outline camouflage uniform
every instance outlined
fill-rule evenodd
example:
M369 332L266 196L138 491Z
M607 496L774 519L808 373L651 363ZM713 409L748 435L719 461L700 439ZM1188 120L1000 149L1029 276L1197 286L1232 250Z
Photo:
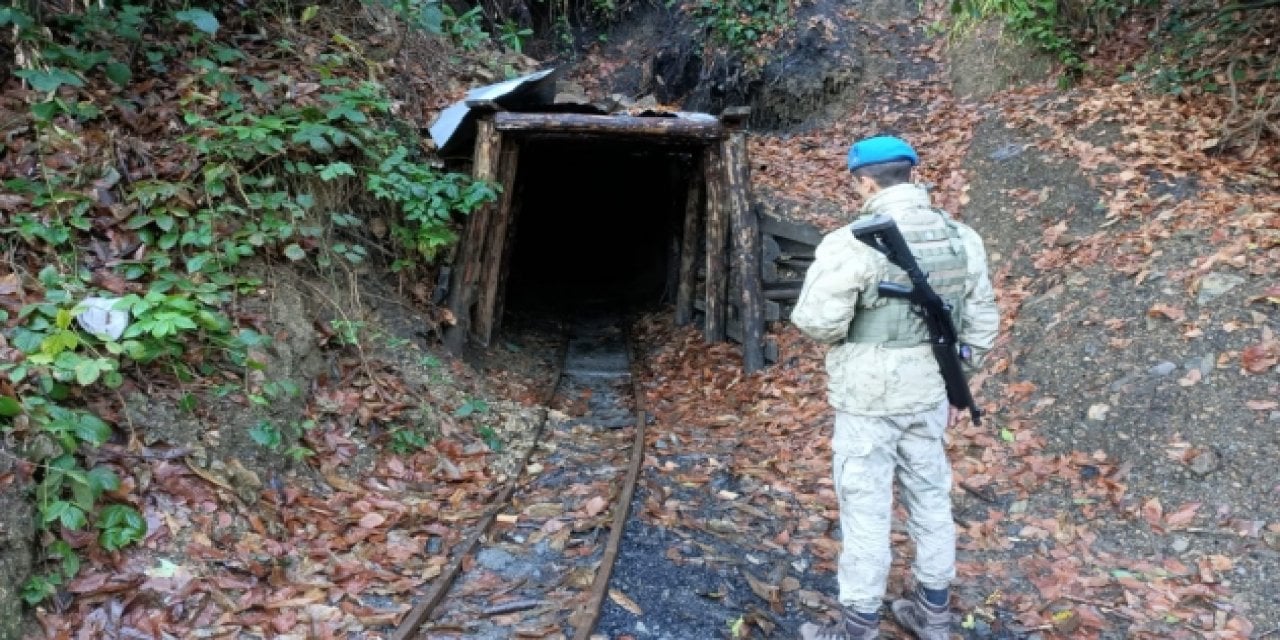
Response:
M929 345L919 343L921 329L904 309L892 309L897 303L876 296L877 282L901 278L901 272L880 254L859 242L847 226L823 237L791 319L807 336L832 345L826 357L829 401L837 412L832 446L834 481L840 505L843 542L838 575L840 603L862 613L880 609L891 561L889 532L892 509L892 485L896 475L902 499L909 512L908 531L918 546L913 572L919 584L931 589L946 589L955 575L955 530L951 514L951 471L943 446L948 410L944 383ZM923 267L934 254L934 264L960 265L958 269L932 269L930 284L957 309L955 319L961 340L974 351L969 363L975 367L996 339L998 316L982 241L976 233L932 207L924 187L904 183L880 190L864 204L862 214L884 214L894 218Z

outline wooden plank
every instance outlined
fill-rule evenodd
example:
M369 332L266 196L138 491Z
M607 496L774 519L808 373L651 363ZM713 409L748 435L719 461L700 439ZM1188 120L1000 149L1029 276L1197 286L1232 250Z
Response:
M764 316L764 320L767 322L774 322L783 320L783 316L781 306L777 301L766 300L763 302Z
M498 131L527 134L572 134L584 136L596 136L673 139L696 141L710 141L720 139L724 134L724 127L716 120L673 117L649 117L555 113L526 113L502 112L497 114L495 122Z
M777 362L779 357L779 348L776 341L771 335L763 339L762 344L762 353L765 361L771 363ZM727 338L740 344L744 343L741 324L735 320L730 320L726 325L726 334Z
M767 234L801 242L816 247L821 241L824 234L819 228L813 225L784 220L768 215L762 215L760 223L761 232Z
M478 300L474 312L472 337L479 344L486 347L490 345L495 325L500 285L506 274L507 263L504 261L511 219L519 150L513 140L499 142L500 151L496 181L501 188L498 204L488 225L480 276Z
M726 203L731 221L737 276L736 295L740 320L743 326L743 365L747 373L758 371L765 366L763 351L764 329L760 259L760 237L758 213L751 207L748 152L745 132L735 127L722 143L727 188Z
M503 261L507 245L507 230L511 225L511 213L512 199L516 191L516 161L520 155L520 149L510 141L501 141L498 146L503 149L498 161L498 183L502 190L490 221L484 248L484 259L480 266L479 298L476 302L473 336L478 344L488 347L493 338L493 328L497 320L494 315L498 307L498 289L508 266Z
M685 209L681 239L680 260L675 315L676 326L688 325L693 320L693 305L697 282L697 259L699 255L698 245L704 200L703 195L704 175L699 171L687 172L688 178L685 193ZM695 166L702 162L702 153L695 156Z
M510 218L502 258L502 276L499 281L494 313L494 332L500 332L504 318L505 308L506 292L512 258L515 246L515 241L520 215L522 211L522 200L513 193L513 202L510 209Z
M712 145L706 150L704 158L704 169L706 196L706 221L705 225L706 245L705 251L706 261L705 293L706 307L705 337L708 344L725 341L724 329L727 297L727 270L726 255L729 221L725 199L728 191L722 151L719 145Z
M797 301L801 292L801 287L797 286L795 287L763 289L763 298L768 300L783 301Z
M777 266L776 261L781 254L781 250L775 237L767 234L762 234L761 241L762 248L761 251L761 274L762 282L766 283L774 281L778 278Z
M472 330L472 310L476 297L476 287L480 274L480 265L484 258L488 223L496 203L485 203L474 211L468 219L460 242L452 273L453 281L450 290L450 308L454 316L455 323L445 331L444 341L446 346L454 354L461 354ZM496 131L491 114L485 114L478 118L473 167L473 176L478 180L493 181L498 173L498 160L500 156L501 134Z

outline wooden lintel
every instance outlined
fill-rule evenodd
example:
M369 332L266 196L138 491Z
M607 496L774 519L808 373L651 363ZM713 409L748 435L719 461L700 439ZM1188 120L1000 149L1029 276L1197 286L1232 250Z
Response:
M605 136L680 139L703 141L719 140L724 134L724 128L717 120L673 117L654 117L553 113L530 113L498 112L495 117L495 125L499 131L521 134L574 134L584 136Z

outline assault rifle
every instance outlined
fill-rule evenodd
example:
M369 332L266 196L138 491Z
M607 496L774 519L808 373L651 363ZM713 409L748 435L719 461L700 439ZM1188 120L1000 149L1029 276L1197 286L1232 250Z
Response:
M981 413L974 400L962 370L957 333L951 314L952 309L932 288L892 218L877 214L870 219L854 224L852 229L856 238L882 254L892 263L906 272L911 283L911 287L891 282L880 282L877 288L879 295L886 298L905 299L913 305L913 309L922 319L926 327L934 356L939 365L950 404L959 409L968 409L975 425L981 425Z

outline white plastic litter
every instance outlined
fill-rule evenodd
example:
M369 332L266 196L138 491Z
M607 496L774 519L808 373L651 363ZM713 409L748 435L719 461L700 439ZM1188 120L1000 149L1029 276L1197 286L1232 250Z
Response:
M112 340L119 340L129 326L129 311L112 309L120 298L111 298L91 297L86 299L79 305L83 310L75 317L83 329L94 335Z

